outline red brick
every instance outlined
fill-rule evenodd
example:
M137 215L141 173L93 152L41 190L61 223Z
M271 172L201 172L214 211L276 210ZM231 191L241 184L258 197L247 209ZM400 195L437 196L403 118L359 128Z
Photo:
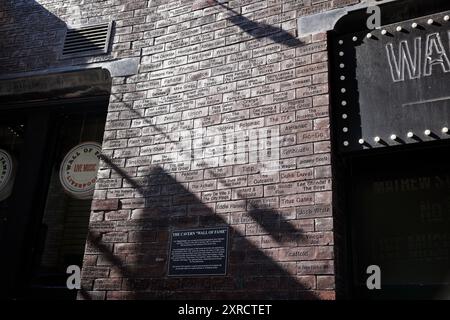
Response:
M96 279L94 282L94 290L120 290L121 288L122 283L122 279L114 279L108 278L110 279Z
M326 260L322 261L307 261L297 262L297 273L302 275L307 274L324 274L328 275L330 274L334 274L334 261L329 260Z

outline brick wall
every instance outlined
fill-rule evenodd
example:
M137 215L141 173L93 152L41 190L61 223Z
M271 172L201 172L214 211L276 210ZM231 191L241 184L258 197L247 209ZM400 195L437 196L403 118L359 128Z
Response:
M0 10L2 49L0 56L0 73L11 73L131 57L141 57L138 75L114 78L104 140L104 154L93 203L89 234L83 268L83 288L78 297L88 299L175 298L286 298L335 299L334 243L332 197L327 41L326 33L298 39L296 35L296 19L300 16L352 4L359 1L275 0L238 0L234 1L194 0L173 1L165 0L143 1L110 0L106 1L15 0L4 3ZM171 229L217 226L229 225L231 233L229 271L226 277L173 278L167 276L169 233ZM65 23L91 23L115 20L112 52L105 56L64 60L57 60ZM251 147L252 133L269 130L280 136L278 158L267 162L254 160L258 151Z

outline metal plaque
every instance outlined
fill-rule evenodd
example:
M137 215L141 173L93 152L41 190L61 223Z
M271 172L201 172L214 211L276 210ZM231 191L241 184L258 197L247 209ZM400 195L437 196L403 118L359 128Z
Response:
M219 227L217 228L181 230L172 231L171 240L169 267L168 276L188 276L211 275L226 275L227 268L228 246L228 227Z
M387 146L391 146L450 138L448 130L450 123L450 21L448 12L381 27L369 33L367 31L340 36L333 40L334 58L334 113L338 140L341 151L350 151Z

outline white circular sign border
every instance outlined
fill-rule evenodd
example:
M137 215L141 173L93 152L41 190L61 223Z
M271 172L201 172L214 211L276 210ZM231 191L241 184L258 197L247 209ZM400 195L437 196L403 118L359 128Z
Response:
M65 175L66 170L62 170L67 162L71 154L73 154L77 149L84 148L87 146L91 147L98 148L99 152L102 153L102 147L100 143L91 141L87 141L79 144L75 146L67 152L60 166L59 175L60 182L65 192L69 195L76 199L84 200L91 199L95 189L95 183L93 183L89 190L83 191L78 191L74 189L66 182ZM97 178L98 171L97 169L96 176Z

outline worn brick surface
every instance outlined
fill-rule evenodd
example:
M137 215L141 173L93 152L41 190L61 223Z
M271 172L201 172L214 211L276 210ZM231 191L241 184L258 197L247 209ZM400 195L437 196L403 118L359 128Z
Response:
M0 73L13 73L132 57L141 58L138 75L114 78L103 147L110 161L102 161L90 225L90 235L86 249L83 276L84 294L97 299L164 298L286 298L331 299L335 298L330 152L327 39L325 33L300 39L296 37L296 17L352 4L358 1L276 0L231 0L219 5L213 0L115 0L95 1L73 0L5 0L0 6ZM171 228L209 227L215 225L231 225L231 245L229 268L227 277L188 278L167 278L169 232ZM58 59L66 24L91 24L115 20L111 52L106 55L65 60ZM279 160L254 163L255 151L252 147L251 131L266 127L280 134ZM231 149L223 146L223 140L236 142ZM264 172L266 164L272 169Z

